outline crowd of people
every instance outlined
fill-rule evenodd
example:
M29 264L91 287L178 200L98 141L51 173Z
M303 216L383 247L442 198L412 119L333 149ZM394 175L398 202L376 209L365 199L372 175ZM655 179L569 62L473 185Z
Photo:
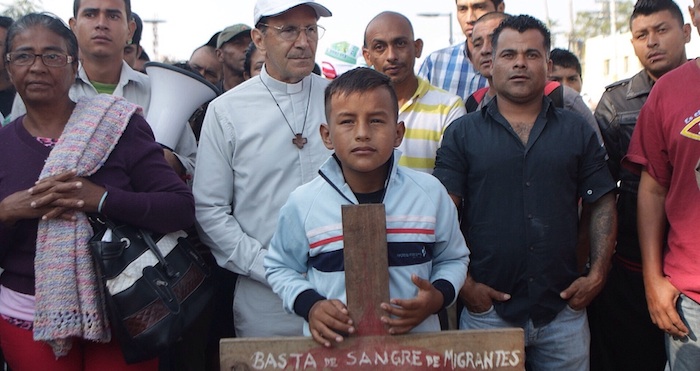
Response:
M637 0L629 17L631 43L643 69L630 78L610 83L593 113L581 99L582 67L574 53L552 47L550 31L541 21L527 15L508 15L506 0L454 0L464 40L432 53L416 68L424 48L407 16L390 10L377 15L366 25L362 55L367 65L326 79L315 62L317 45L325 30L317 21L333 15L329 8L313 0L257 0L251 24L229 25L198 47L181 67L198 74L222 93L181 121L185 128L174 147L158 145L145 118L152 105L151 82L142 64L149 59L140 45L143 24L128 0L76 0L68 25L53 15L33 13L16 20L0 16L0 42L5 49L0 64L0 158L0 349L10 370L218 370L218 341L228 337L306 336L331 349L358 331L346 304L341 206L380 203L386 208L390 301L380 305L388 334L463 329L523 328L526 370L699 370L700 358L700 234L700 107L693 95L700 85L700 59L688 59L684 48L693 31L674 0ZM162 234L194 226L210 258L217 291L208 308L179 341L148 361L126 364L111 330L86 242L92 233L87 214L97 214ZM687 6L694 26L700 27L700 0Z

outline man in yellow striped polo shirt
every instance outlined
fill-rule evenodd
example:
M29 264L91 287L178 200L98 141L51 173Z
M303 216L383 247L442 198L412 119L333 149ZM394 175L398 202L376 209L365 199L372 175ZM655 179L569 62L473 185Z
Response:
M445 128L453 121L466 113L462 99L458 96L433 86L427 80L417 77L414 71L415 60L421 55L423 44L422 39L415 39L411 23L405 16L394 12L383 12L372 19L365 30L363 51L363 55L368 65L390 77L395 91L398 97L399 111L399 120L404 122L406 130L402 144L398 147L402 154L399 164L424 172L432 173L437 149L440 145Z

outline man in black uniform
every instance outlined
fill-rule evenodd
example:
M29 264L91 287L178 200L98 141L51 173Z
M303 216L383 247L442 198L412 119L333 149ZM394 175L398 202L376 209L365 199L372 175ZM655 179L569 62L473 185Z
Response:
M608 166L615 180L619 181L617 207L618 211L618 238L611 271L604 289L588 308L589 322L591 333L591 370L663 370L666 362L663 332L651 322L646 301L641 266L641 256L636 226L639 177L620 167L620 162L626 153L638 115L655 81L664 74L686 62L685 44L690 40L691 26L683 23L683 16L677 4L671 0L638 0L630 19L631 41L636 54L644 69L631 78L619 81L607 87L595 111L595 116L601 131L609 157Z

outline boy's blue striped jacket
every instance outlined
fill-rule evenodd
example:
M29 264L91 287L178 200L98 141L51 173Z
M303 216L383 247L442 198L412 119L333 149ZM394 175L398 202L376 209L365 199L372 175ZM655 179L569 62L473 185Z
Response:
M345 181L338 160L333 156L326 161L319 170L320 176L296 189L280 212L278 226L265 259L266 277L272 288L281 297L286 311L294 312L295 301L303 291L314 290L324 298L346 301L345 280L344 274L341 205L359 202ZM451 283L455 298L466 277L469 251L459 228L455 205L442 184L431 175L397 165L400 152L395 151L383 201L387 216L387 234L391 298L414 298L418 291L410 279L413 273L432 282L443 280ZM438 316L432 315L416 328L413 332L440 331ZM304 333L309 334L307 322Z

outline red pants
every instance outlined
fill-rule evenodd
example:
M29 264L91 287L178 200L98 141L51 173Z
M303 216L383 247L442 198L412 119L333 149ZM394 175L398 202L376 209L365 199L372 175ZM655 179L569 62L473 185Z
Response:
M158 369L158 358L143 362L129 365L125 363L118 343L114 340L106 344L74 339L73 345L69 353L65 357L56 358L50 346L42 342L34 342L32 331L22 329L0 318L0 347L10 368L15 371L53 370L51 371L104 370L146 371Z

